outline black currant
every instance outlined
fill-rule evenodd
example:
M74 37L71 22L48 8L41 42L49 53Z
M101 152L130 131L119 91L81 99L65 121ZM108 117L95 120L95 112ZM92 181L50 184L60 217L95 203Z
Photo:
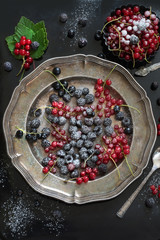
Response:
M56 81L56 82L53 83L52 86L54 89L55 90L60 90L61 88L61 87L60 83Z
M151 90L156 90L158 87L158 82L152 82L151 86Z
M17 137L15 138L22 138L23 136L23 131L19 130L17 131L15 136Z
M68 32L67 36L70 38L73 38L75 35L75 31L73 29L69 29Z
M59 75L61 73L61 69L59 67L55 67L52 72L54 73L52 74Z
M97 30L94 36L95 40L99 41L100 39L101 41L102 37L101 30Z

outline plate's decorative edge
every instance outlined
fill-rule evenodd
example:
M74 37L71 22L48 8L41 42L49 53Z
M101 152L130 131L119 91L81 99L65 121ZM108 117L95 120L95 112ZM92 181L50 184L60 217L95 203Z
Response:
M121 65L108 60L104 60L92 55L76 54L68 56L52 58L47 60L39 65L36 69L24 78L18 86L14 90L10 101L4 115L3 120L3 127L6 143L8 155L11 157L12 163L21 173L25 179L30 185L33 189L48 196L55 197L68 203L75 203L82 204L95 201L98 201L111 199L117 196L121 193L134 181L140 176L147 165L153 148L156 140L156 124L154 118L150 100L147 95L146 91L142 88L128 71ZM68 197L64 194L55 192L56 191L50 193L50 191L45 189L40 185L36 183L36 182L27 171L17 164L18 163L14 160L18 157L14 154L13 150L11 142L11 136L9 139L9 126L6 120L9 116L7 114L10 108L12 108L17 100L18 97L20 92L25 89L25 84L33 77L35 77L42 71L50 64L52 64L58 60L58 64L63 59L71 59L76 59L74 60L81 59L85 61L89 60L97 63L101 65L110 64L111 66L117 64L117 70L121 70L119 71L126 76L128 75L128 80L132 86L134 83L134 88L143 96L143 100L147 109L148 107L150 111L145 113L149 114L149 125L151 129L151 135L150 139L147 144L143 157L147 159L145 165L140 168L136 171L135 177L130 176L129 183L125 186L123 186L125 182L124 182L112 192L113 196L107 197L107 194L96 196L96 200L94 194L90 197L78 197L74 196L72 197ZM14 95L14 102L12 101ZM16 99L15 97L16 94ZM8 138L8 142L7 141Z

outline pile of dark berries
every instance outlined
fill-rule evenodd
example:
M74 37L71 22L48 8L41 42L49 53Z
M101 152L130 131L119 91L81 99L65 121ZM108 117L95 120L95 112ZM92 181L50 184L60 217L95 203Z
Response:
M54 174L57 173L66 179L76 179L77 184L86 183L90 180L94 180L96 177L104 175L108 172L107 164L111 161L118 162L125 158L124 157L130 153L130 147L128 139L128 135L131 135L133 131L131 118L129 118L125 115L121 106L125 102L121 99L117 99L113 98L110 92L110 86L112 83L110 79L107 79L104 83L101 78L96 80L95 87L95 91L94 96L86 87L78 89L73 85L69 85L66 80L59 81L55 81L52 86L54 92L50 94L48 104L44 111L44 115L51 126L40 129L41 123L39 117L42 113L41 109L31 109L32 118L27 124L27 131L25 135L26 140L31 144L35 143L37 141L41 141L41 145L44 149L44 153L48 156L44 156L41 162L44 174L50 172ZM20 130L18 130L15 136L18 138L22 138L24 133ZM69 103L73 97L75 99L76 105L72 108ZM61 70L57 67L53 69L54 74L60 74ZM117 124L113 124L113 120L114 118ZM68 123L68 127L66 131L66 123Z

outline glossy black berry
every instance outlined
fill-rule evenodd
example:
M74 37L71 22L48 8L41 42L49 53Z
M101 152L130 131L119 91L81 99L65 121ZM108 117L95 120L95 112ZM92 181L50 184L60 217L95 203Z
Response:
M63 97L65 93L65 90L64 89L60 89L58 92L58 96L61 97Z
M80 38L78 42L79 49L80 48L82 48L86 46L88 42L86 38Z
M101 41L102 37L101 30L97 30L94 36L95 40L99 41L100 39Z
M87 18L80 18L78 21L78 25L82 27L85 27L87 24Z
M151 90L156 90L158 87L158 82L152 82L151 86Z
M52 73L56 75L56 76L60 74L61 73L61 69L59 67L55 67L52 72L54 72Z
M68 88L68 82L66 80L62 80L61 82L66 90L67 86Z
M73 29L69 29L68 32L67 36L70 38L73 38L75 35L75 31Z
M68 19L68 17L66 13L61 13L59 17L59 21L62 23L65 23Z
M27 141L31 142L32 140L32 134L26 134L25 138L26 138Z
M74 93L76 90L75 85L74 87L73 85L68 88L69 93Z
M6 62L3 64L4 68L5 71L10 72L12 70L12 66L11 62L7 62L9 61Z
M52 85L52 88L53 86L54 90L58 90L57 91L61 89L61 86L59 82L54 82Z
M105 174L107 171L107 165L102 163L102 164L99 165L98 168L100 174Z
M15 135L17 139L18 138L22 138L23 136L23 131L19 130L18 130Z
M115 116L116 120L120 120L119 121L123 120L124 116L124 113L119 111Z
M97 53L97 57L104 59L105 59L105 55L103 53L99 53L98 55Z
M145 200L145 204L148 208L152 208L155 204L155 200L153 198L149 198Z
M132 134L133 132L133 128L131 127L127 127L124 129L124 133L128 135Z
M120 111L120 106L116 105L114 107L114 112L117 113Z
M38 117L42 114L42 110L40 109L36 109L34 112L34 114L37 118Z

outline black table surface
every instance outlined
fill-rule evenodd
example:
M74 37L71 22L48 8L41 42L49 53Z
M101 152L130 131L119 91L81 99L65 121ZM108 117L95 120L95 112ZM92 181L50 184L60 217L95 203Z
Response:
M156 171L146 184L129 209L123 219L119 219L116 215L116 213L122 205L138 186L150 170L152 165L151 158L148 165L139 178L117 197L111 200L79 205L74 204L70 205L58 200L44 196L34 191L27 183L18 171L12 165L11 160L7 154L5 141L1 123L0 138L0 223L0 239L4 239L9 240L13 239L36 240L48 240L52 239L63 240L101 239L146 240L156 240L160 239L160 199L156 198L156 205L151 209L146 208L144 202L151 194L149 188L151 184L160 184L159 171ZM107 16L115 8L125 4L134 3L130 0L126 1L116 0L109 1L103 0L44 0L25 1L15 0L6 0L1 3L0 12L1 31L0 36L0 88L1 92L0 97L0 119L2 124L3 115L12 95L14 89L19 83L19 79L16 75L20 67L20 62L11 55L7 47L5 40L6 36L13 34L14 28L22 15L36 22L44 19L47 29L49 42L49 46L42 59L36 61L36 66L48 59L53 57L70 55L78 53L98 55L102 51L102 47L99 42L94 40L94 34L97 29L101 29ZM150 87L153 80L159 82L159 69L145 77L134 77L137 81L146 91L151 101L154 116L157 123L160 116L160 108L156 102L160 95L159 89L153 92ZM136 3L148 7L152 6L153 11L160 17L160 4L158 0L140 0ZM81 17L87 17L88 21L86 27L82 28L77 28L77 20ZM83 36L87 38L88 42L87 46L81 49L77 45L78 39ZM13 70L8 73L3 70L3 62L10 61L13 65ZM64 24L60 23L58 19L60 13L64 12L68 14L68 21ZM76 28L76 35L72 40L67 37L67 31L71 28ZM159 62L160 50L155 56L151 63ZM159 146L160 140L158 136L153 151ZM127 69L134 75L135 70ZM58 219L56 214L60 214L63 216ZM30 73L34 69L30 69L26 74Z

